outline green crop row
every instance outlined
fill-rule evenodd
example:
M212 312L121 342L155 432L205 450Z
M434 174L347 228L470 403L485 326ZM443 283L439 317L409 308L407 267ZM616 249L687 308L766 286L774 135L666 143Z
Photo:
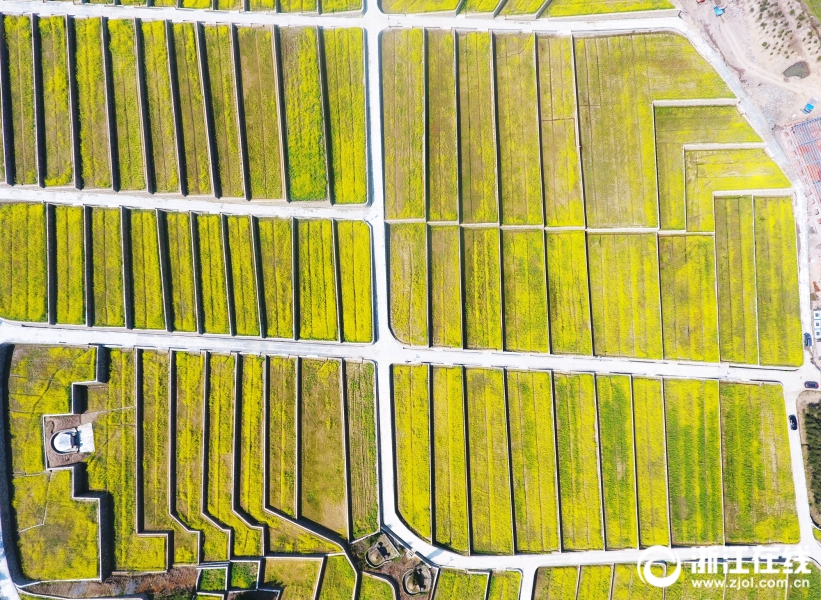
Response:
M487 349L503 349L501 307L500 238L500 230L489 228L463 230L465 317L466 344L468 348Z
M225 250L223 243L223 218L219 215L197 215L196 220L197 240L199 267L199 280L200 300L203 319L202 329L207 333L218 333L225 334L229 333L229 320L226 275L224 258Z
M56 254L55 277L56 289L56 322L61 323L79 325L86 325L85 278L84 209L80 207L66 206L55 206L54 211Z
M37 184L36 130L35 123L34 81L32 29L31 16L4 16L4 36L9 67L9 98L11 102L10 112L12 121L10 133L12 137L13 157L6 157L6 162L12 165L11 173L6 175L16 184Z
M427 118L428 144L427 148L428 216L433 221L456 221L458 217L458 195L457 152L458 139L457 128L457 117L455 55L456 46L453 32L444 30L430 30L425 35L428 86L427 93Z
M76 43L75 68L79 122L80 154L80 172L83 188L111 188L110 141L106 95L106 80L104 74L102 24L100 18L87 18L74 20Z
M42 322L47 320L47 296L46 213L45 206L38 204L5 204L0 207L0 230L4 232L4 244L0 259L0 315L5 318L14 320Z
M351 539L357 539L372 534L379 530L379 502L376 415L376 398L374 380L374 364L369 362L345 362L345 372L348 439L351 517Z
M433 600L446 600L456 598L467 600L485 600L487 592L489 577L487 573L470 573L448 569L442 569L437 579L435 592L433 596Z
M90 324L97 326L118 327L125 326L124 290L123 281L123 246L121 216L121 209L93 207L91 211L89 232L91 237L91 267L90 271L92 282L89 286L92 291L92 300Z
M45 164L43 179L46 186L64 186L73 184L72 147L71 116L69 102L69 77L68 73L66 21L64 17L56 16L39 19L38 24L40 36L40 54L42 81ZM83 21L77 21L78 39L82 31Z
M130 243L133 290L132 294L134 327L140 329L165 329L165 321L163 299L163 288L161 272L157 217L156 212L144 210L134 210L129 213L131 238Z
M232 304L234 312L236 325L236 331L238 335L259 335L259 304L256 290L257 286L252 228L253 224L249 217L229 216L226 221L233 293Z

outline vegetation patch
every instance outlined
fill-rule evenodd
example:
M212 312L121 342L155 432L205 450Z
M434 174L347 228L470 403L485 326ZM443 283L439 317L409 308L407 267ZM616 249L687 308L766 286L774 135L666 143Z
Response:
M233 589L251 589L256 588L258 572L258 563L250 562L231 563L230 574L230 587Z
M408 345L423 346L428 345L427 266L427 245L425 224L419 223L402 223L389 225L388 233L390 253L390 322L393 335L400 341Z
M54 212L56 251L56 263L55 278L57 290L56 321L60 323L82 325L86 324L85 286L84 207L56 206Z
M495 571L491 573L488 591L487 600L514 600L519 597L522 577L521 573L517 571Z
M259 322L259 309L255 263L256 259L253 246L251 217L246 216L227 216L225 221L227 228L233 294L232 301L235 318L236 334L241 335L256 336L260 335Z
M348 559L345 555L335 555L327 558L325 562L325 567L317 600L347 600L353 597L356 586L357 574Z
M597 600L601 598L606 598L610 596L612 575L612 566L608 565L604 566L597 565L593 566L586 565L580 568L580 573L577 594L576 596L577 600Z
M66 18L61 16L39 18L38 25L40 36L40 62L42 82L43 132L45 155L45 163L41 168L45 186L65 186L73 184L72 138L69 99L68 59L66 27ZM82 22L77 20L78 28L82 28Z
M125 327L123 278L124 274L123 267L121 212L119 208L110 208L92 207L91 212L91 246L93 306L91 323L96 326Z
M259 235L261 276L263 290L259 293L263 297L267 337L284 338L294 338L294 318L293 313L294 295L293 276L294 278L293 259L292 221L283 219L259 219L257 223Z
M339 339L336 285L336 262L332 221L328 220L301 220L297 222L299 295L299 335L300 339L335 340Z
M622 565L614 565L614 573L611 591L611 600L663 600L664 596L664 592L663 588L656 587L645 582L640 578L636 568L632 565ZM653 571L654 575L661 577L665 574L663 570L660 566L654 566Z
M429 227L430 261L430 313L432 345L461 348L463 344L462 317L463 309L461 299L462 295L461 266L461 233L458 225L452 226L433 226Z
M156 211L134 210L129 213L131 237L130 241L133 293L134 327L138 329L165 329L163 294L163 285L161 273Z
M671 9L675 8L673 4L667 0L554 0L548 4L547 16L554 17L588 15L664 9Z
M111 188L110 140L103 59L102 23L100 18L74 19L76 41L75 76L77 85L80 144L80 171L83 188Z
M348 464L350 483L350 499L352 519L351 528L351 539L357 539L379 531L379 500L375 387L374 364L370 362L357 362L345 361L344 366L345 372L349 459Z
M541 568L537 570L534 591L534 600L563 600L571 598L575 598L579 577L579 567L560 567L556 568Z
M226 589L226 568L216 568L214 569L204 569L200 571L200 577L198 587L199 590L206 591L222 591Z
M442 569L439 574L434 595L434 600L443 600L457 598L468 600L484 600L486 597L489 575L485 573L470 573L449 569Z
M427 149L428 218L433 221L457 221L458 213L458 153L455 50L454 32L445 30L429 30L425 33L427 78Z
M463 228L465 316L466 334L466 344L468 348L481 349L503 349L502 329L500 242L500 231L495 228Z
M296 413L298 400L296 382L296 365L293 359L273 357L269 359L269 371L268 375L270 394L267 400L269 417L268 426L270 444L269 453L270 470L269 479L268 502L271 506L291 516L296 516L296 468L297 456Z
M590 318L590 309L585 234L580 231L546 233L547 247L548 298L551 339L551 352L559 354L593 354Z
M544 237L543 231L539 230L507 229L502 231L501 236L503 262L502 266L504 298L505 350L529 352L549 352L546 267Z
M11 158L13 162L12 180L16 184L36 184L38 180L37 161L37 144L36 140L32 35L32 24L31 17L26 15L20 16L4 15L4 36L9 67L9 97L11 101L11 119L13 154Z
M363 221L336 221L336 235L339 257L339 269L341 293L342 325L342 341L365 343L373 341L372 292L371 251L371 233L369 225Z
M265 572L264 579L266 586L282 590L284 599L293 600L313 600L322 568L322 560L312 559L268 558L265 563Z
M226 275L224 257L222 222L222 215L200 214L195 216L198 238L199 282L200 299L203 318L203 328L206 333L229 334L229 318L227 300Z
M194 260L191 233L191 214L182 212L163 213L166 227L168 250L168 262L170 269L170 281L165 281L170 290L172 314L171 322L174 330L192 332L197 331L197 312L195 294Z

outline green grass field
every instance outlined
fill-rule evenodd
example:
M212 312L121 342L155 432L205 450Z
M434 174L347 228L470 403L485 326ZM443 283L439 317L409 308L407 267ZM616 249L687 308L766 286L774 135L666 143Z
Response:
M737 544L797 543L800 537L797 520L794 487L792 481L788 433L782 389L780 385L769 384L747 385L721 382L719 389L720 400L724 488L724 520L727 542Z
M385 218L390 219L424 218L426 214L425 195L425 166L423 161L426 132L425 125L424 76L424 31L420 29L393 29L382 34L382 62L384 75L382 81L385 193Z
M668 545L670 538L667 487L667 461L664 419L664 403L662 395L662 381L658 379L633 378L633 413L635 437L639 532L640 547L649 547L655 545Z
M540 230L509 229L502 231L502 271L504 298L505 350L532 352L549 352L547 289L545 269L544 233Z
M270 29L253 27L237 27L237 35L242 87L241 91L244 113L250 187L247 191L252 199L278 199L283 197L282 162L279 136L280 132L278 99L275 87L267 83L275 80L275 59L273 51L273 34Z
M14 165L10 176L14 184L36 184L38 180L35 123L34 80L32 53L32 22L29 16L18 16L4 15L4 31L9 73L9 97L11 101L11 127L13 155L6 160Z
M463 279L466 347L475 349L503 349L501 291L500 252L500 230L495 228L465 228L462 232L463 239L464 265Z
M273 587L283 590L283 598L297 600L313 600L318 584L323 563L323 559L277 558L266 558L264 566L264 583Z
M547 248L548 300L551 341L551 352L559 354L592 354L591 320L585 233L580 231L546 233Z
M92 276L93 306L91 324L98 326L117 327L125 326L123 282L123 266L121 224L121 214L119 209L95 207L91 209L91 218L90 229L92 249Z
M129 212L130 224L130 243L133 289L133 326L138 329L165 329L164 309L156 212L148 210L133 210Z
M394 600L396 596L395 590L392 584L383 579L368 575L361 577L360 600Z
M341 220L336 222L336 236L338 245L342 319L342 339L346 342L368 343L373 340L371 247L371 233L369 225L363 221L345 221Z
M713 238L706 236L687 235L683 236L659 237L659 246L662 316L665 358L717 362L719 358L718 331L718 317Z
M115 166L119 182L119 190L145 190L145 170L143 158L142 136L137 77L137 63L134 26L132 21L124 19L112 19L107 21L109 41L108 49L111 59L114 119L114 129L113 133L116 137L116 157Z
M316 600L347 600L353 597L356 586L357 575L348 558L343 554L331 556L326 559L318 596Z
M294 338L293 291L293 245L291 221L283 219L259 219L257 223L259 232L261 280L263 289L259 292L264 304L266 336L278 338Z
M397 480L397 509L400 516L416 534L427 540L432 540L431 521L431 491L430 468L431 459L430 412L428 393L428 366L392 365L393 396L394 439Z
M468 369L466 378L467 400L468 445L471 509L472 550L476 553L497 554L512 554L514 550L510 474L504 381L503 371L488 369Z
M428 342L428 314L427 251L426 228L424 224L418 223L389 224L388 233L388 242L390 250L389 278L390 282L390 322L393 335L400 341L406 344L416 346L426 346Z
M82 325L86 324L85 283L84 209L80 207L66 206L55 206L54 212L56 251L55 279L56 283L56 323Z
M760 361L762 365L800 366L804 361L803 350L799 342L801 338L800 300L798 289L797 245L791 197L769 198L755 197L754 202L756 269Z
M459 96L461 167L460 194L462 205L462 220L466 223L496 223L499 219L499 210L497 198L497 167L496 128L494 124L494 97L491 85L492 44L490 32L467 32L458 34Z
M298 255L299 305L299 335L300 339L335 340L339 339L338 314L338 304L336 284L336 264L332 225L331 220L299 220L297 224Z
M625 12L634 11L646 11L662 9L675 9L674 5L667 0L552 0L548 5L546 16L555 17L561 17Z
M471 573L448 569L442 569L439 574L433 598L435 600L446 600L457 598L468 600L483 600L486 598L489 576L485 573Z
M41 169L45 186L65 186L73 184L73 172L71 119L69 101L69 91L66 20L62 15L38 19L38 25L40 36L40 55L43 97L43 132L45 152L45 163ZM76 21L78 33L82 31L82 21Z
M75 76L77 87L77 96L80 144L80 172L83 188L111 188L110 139L107 114L107 106L103 57L102 23L100 18L74 19L76 41Z
M176 23L172 25L176 65L176 83L179 99L183 155L181 159L185 169L184 192L189 195L203 195L212 193L208 135L206 127L205 109L200 75L196 36L196 28L194 23Z
M239 125L238 120L234 68L231 45L231 34L229 26L224 25L204 26L204 32L210 87L211 109L213 115L215 144L217 159L211 168L218 173L220 193L221 197L244 197L243 172L240 154Z
M461 283L460 228L456 226L431 226L429 230L430 244L430 313L432 345L461 348L463 344L462 322Z
M658 252L656 236L651 234L590 234L588 238L588 260L593 316L593 332L595 343L595 354L601 356L623 356L654 359L663 357Z
M223 238L222 229L223 225L221 215L201 214L195 216L198 239L199 287L203 318L203 330L207 333L218 333L225 334L229 333L229 316L227 302L227 293L225 264L223 258Z
M599 474L599 443L597 438L595 384L593 376L588 374L570 375L556 373L554 380L559 482L562 524L562 548L568 550L584 550L603 549L602 513Z
M458 214L458 177L457 168L458 158L457 147L458 141L456 107L455 42L453 32L442 30L429 30L426 32L427 102L426 112L427 118L427 170L428 200L427 217L433 221L456 221Z
M508 371L506 380L509 421L514 513L516 532L516 551L526 553L545 553L559 549L557 470L551 380L551 374L546 372Z
M374 362L354 362L346 361L344 365L345 373L349 456L351 521L351 539L358 539L379 530L379 502L375 386Z
M462 368L432 367L433 383L432 408L433 436L434 512L435 525L434 540L436 544L464 554L470 552L468 499L464 391L464 373Z
M175 331L197 331L197 310L195 300L195 283L192 242L191 235L191 214L183 212L163 212L167 228L168 257L170 269L170 290L172 314L171 322Z
M579 579L579 567L560 567L558 568L542 568L538 569L534 588L534 600L567 600L575 598Z
M141 30L144 51L143 66L145 73L147 102L148 106L148 128L152 151L151 161L153 176L151 187L155 192L178 192L180 187L176 153L176 135L175 131L170 77L168 67L168 55L166 37L166 23L162 21L141 22Z
M335 204L364 204L367 200L367 159L365 81L364 30L359 28L323 29L325 68L327 80L328 128L332 192L332 199ZM339 2L338 10L345 10L349 0Z
M678 545L700 545L719 544L724 541L720 426L718 381L664 379L664 394L668 457L670 507L672 522L672 543Z
M292 358L270 358L268 376L270 390L268 399L269 483L267 504L288 515L295 516L297 503L296 491L297 436L296 431L297 398L296 363Z
M232 299L236 325L236 334L242 335L256 336L260 334L259 323L259 306L256 287L255 258L252 237L252 222L249 216L227 216L226 220L232 279L233 295Z

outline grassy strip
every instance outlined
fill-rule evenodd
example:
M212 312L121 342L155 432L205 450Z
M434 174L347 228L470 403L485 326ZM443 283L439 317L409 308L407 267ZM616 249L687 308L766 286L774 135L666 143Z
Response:
M301 396L300 401L301 463L300 467L301 487L301 514L346 538L349 530L348 520L344 422L341 392L341 363L337 360L304 359L301 363Z
M547 233L548 299L551 342L552 353L593 354L590 319L590 305L585 233L580 231Z
M611 600L664 600L664 592L663 588L659 588L642 581L636 569L633 565L622 565L614 565L615 570L612 585ZM653 567L654 574L660 577L664 574L662 569L658 567Z
M674 5L667 0L554 0L548 5L547 16L555 17L600 14L666 9L674 9Z
M209 358L207 411L208 409L206 471L207 491L206 506L208 513L224 525L233 530L231 556L257 556L264 552L262 545L262 531L252 528L233 511L234 501L234 468L235 452L234 447L235 413L235 356L211 354Z
M292 338L294 334L293 299L292 228L291 221L283 219L259 219L258 222L263 290L260 292L263 297L267 330L265 336L279 338Z
M296 516L296 472L297 450L296 415L297 400L296 375L296 364L294 359L275 357L270 357L269 378L270 394L268 400L269 477L268 504L278 510L290 516Z
M466 343L467 348L488 349L503 349L500 267L500 230L493 228L483 228L475 229L465 228L463 232L465 313Z
M65 206L56 206L54 210L55 218L56 262L55 276L57 291L56 319L58 323L81 325L86 324L85 299L84 213L83 207Z
M717 280L718 284L718 306L720 353L722 360L737 363L758 364L758 338L756 304L755 244L753 226L753 202L750 196L733 198L715 198Z
M205 459L204 444L206 411L203 390L205 371L205 357L200 354L175 352L174 357L176 365L176 397L173 408L176 418L175 434L176 438L174 463L175 473L175 500L176 514L187 527L201 532L200 543L203 559L207 562L228 560L229 554L229 536L227 532L217 527L203 514L204 500L202 496Z
M588 238L588 260L595 346L595 354L657 359L663 356L657 239L655 234L590 234Z
M455 0L383 0L381 3L382 10L389 14L405 13L406 14L414 14L432 12L454 12L460 3Z
M133 22L126 19L112 19L107 21L109 40L109 51L111 58L112 85L114 98L113 103L115 114L114 122L117 146L117 162L120 190L145 190L145 176L143 160L142 137L140 109L138 93L137 68Z
M287 27L280 29L280 42L282 61L282 76L284 89L289 195L290 200L318 200L327 198L326 154L323 126L323 105L319 64L317 30L310 27Z
M243 9L244 3L240 0L217 0L216 10L233 11L238 11Z
M236 325L236 334L241 335L258 336L260 332L259 327L259 307L256 286L256 276L254 266L256 258L253 250L252 225L251 218L247 216L226 216L226 223L228 230L228 241L231 266L233 290L233 302Z
M375 532L379 529L379 501L377 447L374 362L349 362L345 361L345 372L349 447L350 497L352 520L352 538L357 539Z
M166 282L170 290L172 306L172 322L173 330L193 332L197 330L197 322L195 300L195 287L190 222L191 217L190 213L178 213L170 212L165 214L167 226L168 248L170 272L170 281Z
M169 428L169 365L168 354L144 350L141 354L142 368L142 378L141 385L143 425L141 430L143 454L142 460L143 512L144 528L149 531L173 531L173 564L196 564L199 560L198 542L195 534L182 528L169 514L169 455L170 451Z
M562 524L562 548L568 550L588 550L604 548L598 460L599 451L597 438L595 384L593 376L589 374L570 375L556 373L554 377L558 461Z
M244 196L243 183L243 172L240 154L240 150L234 69L231 46L230 26L225 25L204 26L205 44L210 87L211 109L213 117L217 159L214 167L218 172L221 197L240 197Z
M329 13L348 12L362 10L362 0L326 0L320 2L321 6L320 11L324 14Z
M431 303L430 310L432 345L462 348L461 262L460 257L460 228L456 226L431 226L429 230L430 240L430 267Z
M424 50L424 39L425 33L423 29L392 29L382 33L382 82L385 191L385 215L387 219L414 218L424 218L426 213L425 200L425 167L423 162L425 137Z
M240 454L238 480L238 505L251 518L268 528L265 552L308 553L332 552L339 549L313 534L265 509L267 502L264 478L266 468L265 423L265 403L264 379L265 361L263 357L242 355L242 372L239 434ZM278 437L272 428L270 432L272 442L277 441L290 447L290 500L292 513L294 501L294 474L296 439L294 429L295 390L291 387L290 394L288 430ZM276 365L284 365L293 387L295 370L293 359L271 358L271 371L272 399L269 410L274 410L280 397L275 379ZM269 457L271 479L276 473L277 447L272 443ZM271 413L271 424L275 416Z
M540 8L545 4L545 0L508 0L504 5L499 15L509 16L534 15L538 13Z
M714 244L712 237L702 236L659 237L660 272L662 316L665 358L710 361L719 361L718 332L718 318L715 277Z
M515 600L519 598L522 578L522 574L517 571L492 571L488 589L487 600Z
M788 433L782 389L780 385L768 384L747 385L721 382L719 388L721 416L722 449L724 484L724 519L727 542L734 544L798 543L800 536L795 506L794 486L792 482Z
M147 210L132 210L130 214L131 242L131 257L133 288L134 327L138 329L165 329L163 290L161 275L156 212Z
M5 319L22 321L43 322L47 320L47 270L45 205L18 203L0 205L0 231L4 231L5 251L0 254L0 306L0 314Z
M541 568L537 570L534 591L534 600L566 600L575 598L579 579L579 567Z
M95 207L91 209L92 265L92 277L93 303L92 324L98 326L121 327L125 325L123 281L123 265L120 209Z
M353 598L356 586L357 574L345 554L329 556L326 560L321 584L317 598L317 600L348 600Z
M329 115L330 161L332 177L332 197L335 204L364 204L367 200L367 159L365 83L364 64L364 30L360 28L328 29L323 31L325 70L327 78L328 109Z
M513 229L502 231L503 280L504 290L505 350L533 352L549 352L547 289L545 266L544 233L540 230L522 230Z
M612 567L609 565L586 565L581 567L576 600L597 600L610 597L610 591L612 576Z
M496 163L497 159L496 136L493 106L494 99L491 78L491 67L493 60L491 34L487 32L467 32L458 34L460 140L461 148L461 184L462 220L467 223L488 223L499 222L497 199Z
M322 559L278 558L266 558L264 565L264 577L260 579L269 587L283 590L283 598L293 598L297 600L313 600L318 584L323 563Z
M225 266L223 258L223 244L221 215L214 215L200 214L195 216L198 235L198 249L200 265L200 278L199 285L204 321L204 332L229 334L229 322L227 300L227 291L225 275Z
M11 106L13 158L13 184L36 184L38 180L37 165L37 144L36 140L32 36L32 25L30 16L16 16L4 15L5 40L9 67L9 95Z
M388 231L390 255L390 322L393 335L402 342L409 345L422 346L428 344L427 267L427 246L425 225L420 223L389 225Z
M549 226L584 226L585 222L581 167L576 128L577 112L575 74L573 68L573 41L568 37L538 36L538 50L541 137L545 206L545 223ZM505 7L518 7L516 0L511 0Z
M180 159L184 162L186 177L185 190L188 195L212 194L208 138L205 119L205 109L200 74L196 38L196 25L192 23L174 23L172 26L176 64L176 81L179 98L183 155Z
M536 38L534 34L509 33L495 35L496 83L498 120L501 218L504 224L526 224L539 225L543 223L542 183L540 170L539 125L536 61Z
M343 342L371 342L373 338L371 253L371 234L369 225L363 221L336 221L339 258L339 270L341 282L341 298Z
M509 410L509 420L515 526L516 530L516 548L518 552L545 553L558 549L559 542L556 468L556 451L554 437L553 404L550 372L507 371L507 395Z
M249 0L248 5L250 11L276 11L276 0Z
M250 178L250 197L256 199L278 199L283 197L281 153L279 134L279 109L275 86L270 83L275 81L275 59L273 51L273 32L270 28L248 27L237 27L237 33L246 137L247 143L248 167Z
M631 389L631 380L629 376L611 376L597 376L596 382L597 390L601 455L601 466L604 501L604 511L607 548L638 548L638 533L636 495L635 462Z
M718 382L708 381L664 379L668 457L670 506L672 521L672 542L678 545L694 545L719 544L724 540L723 521L720 437L719 395Z
M663 229L685 230L687 217L685 201L685 168L683 148L685 144L720 144L760 142L761 138L755 132L735 106L659 107L654 108L656 146L657 150L660 224Z
M633 378L633 413L635 436L639 527L639 541L641 547L669 544L669 527L667 489L667 460L664 423L664 403L662 395L662 381L657 379Z
M428 216L431 221L456 221L458 217L458 175L457 168L458 154L457 147L458 141L456 112L455 49L453 32L444 30L428 30L426 34L427 98L427 145Z
M463 370L459 368L433 367L432 406L433 435L434 499L435 526L434 537L435 543L466 555L470 551L469 528L469 512L467 494L467 470Z
M106 92L103 60L102 23L100 18L75 19L76 50L75 76L77 84L80 145L80 171L83 188L111 188L110 141L106 100Z
M442 569L439 574L433 598L435 600L448 600L456 598L467 600L484 600L486 596L489 577L487 573L471 573L449 569Z
M791 183L764 149L689 150L685 151L685 188L688 231L715 231L714 206L714 193L720 191L729 191L743 189L771 189L791 187Z
M318 10L318 0L280 0L279 5L279 10L284 13L298 12L299 13L316 13Z
M95 446L99 449L87 461L88 487L92 490L106 491L111 495L113 507L114 550L112 568L118 571L164 571L166 566L166 537L142 537L137 535L136 474L136 437L134 389L135 351L112 349L109 358L110 371L107 385L88 388L87 412L97 413L94 423Z
M299 337L303 339L336 340L339 336L337 319L338 301L336 294L332 224L330 220L302 220L297 222L298 242L299 318Z
M514 550L510 479L504 381L502 370L468 369L467 374L467 397L469 472L471 501L472 549L477 553L500 554L512 554Z
M166 25L164 21L148 21L141 23L143 40L145 80L147 96L149 128L153 155L152 160L154 176L153 186L155 192L178 192L179 186L176 150L176 139L166 39Z
M360 596L360 600L394 600L396 593L392 584L385 580L374 576L366 575L361 578Z
M668 33L653 33L575 39L581 138L581 146L592 150L583 155L585 198L588 224L592 227L643 226L652 227L657 224L658 200L652 106L653 101L717 98L732 98L733 94L717 74L684 37ZM613 122L621 123L617 128L612 127Z
M66 19L61 16L40 18L38 22L41 44L40 52L43 98L43 134L45 150L45 162L43 175L45 186L64 186L73 184L72 138L71 133L71 119L69 103L69 82L68 77Z
M760 362L764 365L800 366L804 361L803 350L799 342L801 338L800 303L798 288L797 245L791 197L779 198L754 198L757 297Z
M416 534L428 540L432 540L431 521L431 489L430 466L431 461L430 412L428 393L428 366L392 365L392 392L395 440L395 452L397 484L397 508L400 516Z

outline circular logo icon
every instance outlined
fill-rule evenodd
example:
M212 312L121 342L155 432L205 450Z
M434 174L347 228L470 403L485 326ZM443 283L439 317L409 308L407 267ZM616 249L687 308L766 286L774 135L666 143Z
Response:
M667 588L677 581L681 572L681 563L671 548L663 546L652 546L641 553L637 562L637 571L642 582L660 588ZM657 565L661 567L664 563L668 565L668 573L670 566L675 565L672 571L667 575L662 577L653 573L652 567Z

